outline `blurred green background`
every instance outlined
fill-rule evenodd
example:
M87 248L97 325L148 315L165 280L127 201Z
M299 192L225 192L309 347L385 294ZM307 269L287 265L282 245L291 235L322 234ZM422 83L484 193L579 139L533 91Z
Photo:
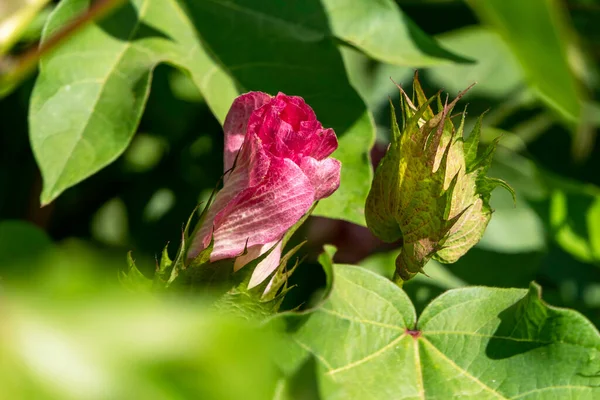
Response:
M212 315L203 301L186 299L182 304L124 295L118 286L117 272L126 268L126 253L131 250L139 268L151 275L156 258L167 242L172 255L178 247L182 226L198 202L206 199L222 173L222 130L219 122L190 78L170 65L159 65L154 71L149 99L133 141L120 158L40 209L41 177L28 140L28 108L36 73L19 82L0 99L0 356L0 376L9 377L7 388L21 388L38 375L47 380L22 398L81 398L78 390L97 385L121 390L120 371L140 378L130 386L132 393L152 392L158 398L172 398L169 393L197 393L198 387L222 389L224 385L191 383L184 378L189 371L205 371L206 382L224 382L235 376L241 388L257 385L257 399L262 399L277 378L265 359L265 338L244 330L248 327ZM376 142L370 153L375 165L385 151L390 119L388 98L398 103L398 90L389 78L409 89L415 68L427 93L433 94L441 88L452 96L475 81L477 85L460 101L458 109L468 104L467 132L477 116L485 111L483 138L487 142L503 135L490 175L506 180L517 192L516 206L508 193L498 190L492 196L494 215L482 241L456 264L442 265L432 261L425 269L430 276L420 276L407 284L405 289L419 309L444 290L469 285L527 288L532 279L542 285L544 298L550 304L578 309L600 327L600 143L595 139L600 123L600 0L537 1L397 1L405 24L421 28L409 38L419 46L432 39L453 56L422 53L415 59L402 59L405 50L383 54L367 50L360 35L338 34L333 40L342 57L348 78L370 111L376 127ZM326 282L316 258L325 243L337 245L336 262L359 264L390 277L396 255L393 247L379 242L362 226L313 216L296 235L295 243L308 238L303 251L307 258L291 280L298 285L287 297L283 306L290 309L307 302ZM63 375L57 367L48 369L45 358L28 357L34 350L10 338L17 332L25 336L45 332L43 340L54 341L78 358ZM44 22L55 4L51 2L27 25L28 29L2 58L0 73L10 70L8 61L35 45ZM158 364L167 362L182 368L175 383ZM200 398L242 398L242 392L211 392ZM0 25L17 9L0 2ZM364 13L364 25L377 24L385 32L385 21ZM254 371L258 362L265 373L247 377L235 370ZM24 370L14 370L2 361L20 359ZM125 354L103 364L103 351ZM193 354L182 354L181 343L194 343ZM140 365L126 365L131 354L139 355ZM212 354L209 350L221 346L233 354ZM110 329L100 335L93 324L106 324ZM126 393L107 393L108 398L127 398ZM362 22L356 19L348 26L350 32ZM82 347L95 350L89 354L76 353ZM54 376L68 376L77 381L62 381ZM337 91L325 81L323 91ZM205 370L208 365L218 365L214 371Z

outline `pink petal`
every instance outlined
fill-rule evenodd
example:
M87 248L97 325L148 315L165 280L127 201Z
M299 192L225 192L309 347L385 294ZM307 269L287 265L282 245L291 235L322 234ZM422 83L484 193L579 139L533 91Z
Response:
M244 143L243 147L239 155L235 169L225 175L223 188L217 194L210 208L207 213L203 223L193 238L187 254L188 258L194 258L205 248L210 244L213 225L216 215L232 200L245 189L258 183L263 180L269 168L270 160L262 148L260 141L255 135Z
M341 162L336 159L328 158L319 161L311 157L303 157L299 165L310 181L315 191L315 201L316 201L329 196L339 187L340 183Z
M321 130L317 133L316 138L312 139L315 145L311 153L307 155L318 160L322 160L330 155L337 149L338 145L337 138L333 129L329 128L330 129Z
M248 248L260 244L268 243L277 240L309 210L314 200L314 190L308 178L297 165L290 160L273 157L266 177L259 185L245 189L229 202L226 207L217 214L214 220L214 246L211 256L211 261L234 257L242 253L247 243Z
M257 109L268 102L272 99L268 94L260 92L250 92L236 98L231 107L226 117L224 125L224 171L230 169L241 146L244 141L250 116Z
M254 133L260 137L267 151L275 156L289 158L297 162L304 156L309 156L319 160L323 159L330 155L338 146L337 139L332 129L323 129L321 123L317 120L313 110L306 104L302 98L284 95L280 92L267 106L257 110L250 117L248 124L248 131Z
M316 115L311 107L307 105L303 98L296 96L288 96L280 92L276 97L276 99L285 102L285 106L280 114L280 118L292 126L294 130L298 131L300 128L300 123L306 121L317 121Z
M257 265L251 277L248 287L250 289L258 285L268 278L269 275L277 269L281 258L282 244L280 240L278 240L261 245L256 245L248 249L247 254L236 259L234 267L235 272L250 262L266 252L277 244L270 254Z

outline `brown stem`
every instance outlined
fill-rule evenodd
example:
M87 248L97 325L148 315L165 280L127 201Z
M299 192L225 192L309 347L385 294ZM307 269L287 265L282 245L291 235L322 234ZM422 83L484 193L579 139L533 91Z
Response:
M93 21L103 18L122 4L125 0L96 0L87 11L73 20L54 35L42 43L38 46L34 46L22 54L16 57L6 57L0 60L0 82L5 81L17 83L22 80L35 69L40 58L56 48L74 33L88 24Z

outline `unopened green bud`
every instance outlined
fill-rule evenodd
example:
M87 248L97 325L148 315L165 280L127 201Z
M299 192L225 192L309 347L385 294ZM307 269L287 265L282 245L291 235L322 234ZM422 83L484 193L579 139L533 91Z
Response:
M492 214L489 202L491 191L498 185L505 187L514 195L513 191L503 180L485 177L493 157L497 140L478 155L481 120L481 116L467 139L463 139L464 112L459 126L455 127L451 119L452 110L465 91L460 93L451 103L442 103L440 93L427 100L415 73L413 100L400 88L403 119L402 130L398 125L392 103L392 122L391 141L386 154L379 164L366 204L366 219L368 227L377 237L386 242L402 241L401 251L396 260L396 277L406 281L423 270L423 266L432 258L444 263L455 262L480 240ZM437 113L432 112L432 102L437 102Z

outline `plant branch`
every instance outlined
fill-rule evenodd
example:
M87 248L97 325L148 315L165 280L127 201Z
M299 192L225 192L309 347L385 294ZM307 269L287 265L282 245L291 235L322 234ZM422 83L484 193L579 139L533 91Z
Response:
M0 97L8 93L34 70L35 70L40 58L54 50L73 34L84 27L89 23L100 19L106 16L122 4L125 0L96 0L87 11L72 21L51 37L44 41L38 46L34 46L22 54L15 57L6 56L0 59Z

